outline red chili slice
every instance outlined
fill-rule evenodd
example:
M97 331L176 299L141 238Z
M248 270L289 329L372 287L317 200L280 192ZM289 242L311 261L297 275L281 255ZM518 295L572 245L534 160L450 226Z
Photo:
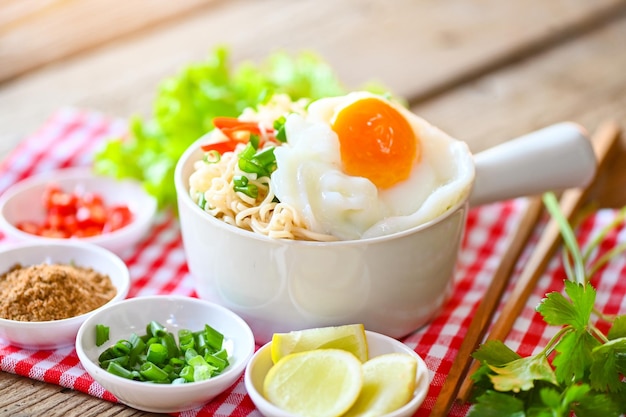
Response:
M103 197L97 193L89 192L80 194L76 192L71 193L63 191L57 184L50 184L44 191L42 201L46 214L44 222L40 225L33 221L23 221L16 225L17 228L27 233L43 236L59 238L80 237L90 237L117 230L131 223L133 219L133 214L127 206L123 205L106 206Z

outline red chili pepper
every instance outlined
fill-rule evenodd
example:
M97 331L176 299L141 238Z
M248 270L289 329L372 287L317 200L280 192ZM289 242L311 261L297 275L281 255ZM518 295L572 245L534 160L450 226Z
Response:
M228 135L226 132L230 133L238 131L246 131L255 134L261 134L261 130L257 122L252 122L240 121L239 119L230 117L217 117L213 119L213 123L215 127L223 132Z
M249 140L249 135L242 136L236 133L245 132L250 134L261 135L260 146L268 140L272 140L275 133L273 129L262 131L258 123L242 121L236 118L230 117L215 117L213 121L214 126L222 132L228 139L224 141L211 143L202 145L201 149L206 152L212 151L216 151L221 154L234 150L239 143L247 143ZM270 137L264 137L263 133L270 134Z
M218 142L206 144L201 145L201 149L206 152L215 151L223 155L226 152L230 152L234 150L239 142L232 140L228 140L226 141Z
M44 191L42 201L46 214L45 219L41 224L31 221L20 222L17 227L24 232L48 237L67 238L74 236L82 237L93 236L116 230L130 223L134 217L128 206L122 205L106 207L102 196L96 193L87 192L82 194L65 192L57 184L49 184Z

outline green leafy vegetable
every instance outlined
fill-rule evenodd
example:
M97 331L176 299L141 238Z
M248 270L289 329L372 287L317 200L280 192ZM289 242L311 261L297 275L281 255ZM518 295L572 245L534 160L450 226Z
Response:
M595 309L596 290L589 281L600 267L626 249L625 245L620 245L591 263L591 256L611 229L622 222L626 216L626 208L622 209L611 224L592 238L588 247L583 251L579 246L572 228L561 212L555 195L547 192L544 196L544 202L549 212L559 225L565 245L563 259L567 278L564 282L564 294L557 292L548 293L536 309L547 324L561 328L540 352L532 356L523 358L499 341L490 341L481 346L472 356L481 362L481 367L472 377L476 384L471 401L475 403L469 414L470 417L487 416L536 417L568 417L573 414L577 416L617 417L626 414L626 314L610 318ZM600 320L611 322L610 330L605 335L596 324Z
M153 108L153 117L146 120L136 117L130 120L128 138L113 138L106 143L104 148L95 155L94 168L97 172L118 178L130 177L142 181L146 190L157 198L160 208L175 207L176 198L173 178L175 166L179 158L188 146L213 128L212 119L218 116L237 117L246 107L253 107L267 100L277 93L286 93L294 100L302 98L314 99L345 94L344 89L330 67L313 53L303 52L296 56L290 56L282 52L275 53L258 66L248 62L234 69L229 65L227 48L216 48L205 61L191 64L176 75L165 80L159 85Z

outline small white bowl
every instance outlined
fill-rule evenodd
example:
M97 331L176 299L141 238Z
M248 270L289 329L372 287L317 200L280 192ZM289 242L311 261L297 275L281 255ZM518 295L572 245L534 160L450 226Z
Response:
M422 358L406 345L390 337L370 331L366 331L367 340L370 358L396 352L409 354L416 358L418 364L416 376L416 386L413 398L404 406L381 417L412 417L426 397L430 384L430 373ZM244 379L246 389L254 404L265 417L298 417L277 407L263 397L263 385L265 377L273 364L271 357L271 341L260 348L253 356L246 369Z
M54 241L71 239L42 237L22 231L15 226L20 222L25 221L44 222L46 211L41 202L44 191L49 184L54 183L59 185L64 191L71 192L77 190L96 193L102 196L106 205L123 204L128 206L133 215L133 221L128 225L115 231L88 238L70 238L101 246L114 252L120 254L137 243L146 233L152 222L157 209L156 199L145 191L139 182L129 179L119 180L114 178L96 174L89 168L70 168L38 174L27 178L8 188L0 197L0 228L8 238L14 241Z
M172 413L202 406L233 385L241 376L255 349L254 337L250 328L241 318L229 310L216 304L190 297L157 295L133 298L117 303L99 311L83 323L76 338L76 350L83 366L93 379L114 395L120 402L143 411L159 413ZM153 320L159 322L175 335L181 327L194 331L202 329L206 323L224 334L226 348L229 353L229 366L219 375L204 381L178 385L154 384L130 380L112 374L98 366L98 356L108 347L119 340L128 338L133 333L144 334L146 325ZM95 324L104 324L110 328L109 341L98 348L95 343Z
M14 346L26 349L55 349L74 345L77 333L81 324L91 315L108 306L122 300L127 296L130 285L129 271L124 262L115 254L103 248L96 246L74 241L58 241L45 243L25 243L0 249L0 274L9 270L16 264L27 266L45 263L67 264L72 263L78 266L89 267L102 274L108 275L117 290L117 294L105 305L90 312L72 318L50 321L30 322L11 320L0 318L0 340Z

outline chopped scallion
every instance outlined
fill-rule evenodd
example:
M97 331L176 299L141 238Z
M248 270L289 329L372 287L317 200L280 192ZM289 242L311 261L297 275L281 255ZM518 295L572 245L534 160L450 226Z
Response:
M107 342L109 339L109 327L105 325L101 324L96 324L96 346L100 346Z
M198 192L197 195L197 203L200 208L204 210L206 207L207 201L204 193L200 192Z
M287 139L286 136L285 125L286 117L282 116L280 117L274 121L273 126L276 132L275 136L277 140L284 143Z
M146 327L146 334L140 336L135 333L131 334L128 340L122 339L103 351L98 358L100 366L113 374L129 379L148 382L178 384L204 380L220 373L228 366L228 355L223 346L224 335L207 324L202 330L196 331L181 328L178 332L178 342L173 334L158 322L152 321Z

